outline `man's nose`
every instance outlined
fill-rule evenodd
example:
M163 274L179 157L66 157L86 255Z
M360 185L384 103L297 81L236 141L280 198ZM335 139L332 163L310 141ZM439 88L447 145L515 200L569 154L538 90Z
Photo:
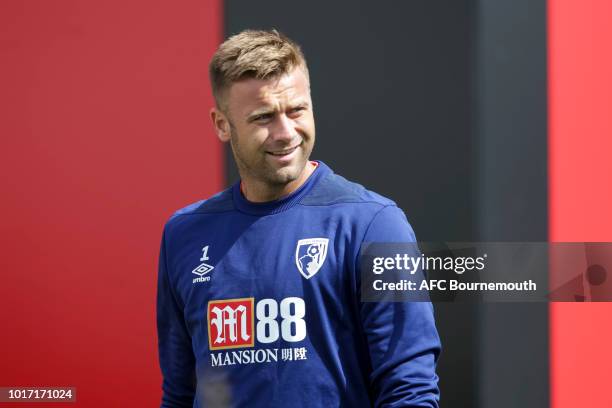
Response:
M290 141L294 138L296 133L293 124L293 120L281 113L278 117L273 126L272 132L272 136L275 140L279 140Z

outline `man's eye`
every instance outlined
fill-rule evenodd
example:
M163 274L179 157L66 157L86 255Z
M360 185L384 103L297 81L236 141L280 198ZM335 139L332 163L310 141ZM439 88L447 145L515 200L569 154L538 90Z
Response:
M260 114L262 115L258 115L253 119L256 121L262 121L270 119L272 116L272 114Z

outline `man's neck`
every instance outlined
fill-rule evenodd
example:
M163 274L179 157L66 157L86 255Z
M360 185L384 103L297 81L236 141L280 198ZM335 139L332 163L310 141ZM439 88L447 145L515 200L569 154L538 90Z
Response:
M247 178L243 178L240 185L241 191L243 195L248 201L256 203L263 202L267 202L279 199L290 194L304 184L309 177L314 171L317 166L316 162L308 161L301 174L297 179L287 184L275 186L271 186L256 180L250 180Z

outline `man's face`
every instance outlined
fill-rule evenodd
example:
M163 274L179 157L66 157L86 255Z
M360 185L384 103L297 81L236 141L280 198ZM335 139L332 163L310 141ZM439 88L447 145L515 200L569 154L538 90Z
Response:
M274 187L289 183L299 178L303 171L313 148L315 137L315 127L308 78L301 68L297 68L289 73L279 77L265 80L245 79L232 84L225 96L225 114L218 111L212 115L221 141L230 141L235 158L242 177Z

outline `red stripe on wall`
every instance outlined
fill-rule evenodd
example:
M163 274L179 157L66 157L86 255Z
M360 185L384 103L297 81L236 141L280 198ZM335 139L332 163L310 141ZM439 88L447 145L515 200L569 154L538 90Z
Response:
M208 122L208 108L213 104L207 79L207 63L222 35L220 0L167 2L138 0L106 1L8 1L0 4L1 87L3 96L0 105L2 145L0 152L0 177L2 181L0 283L0 386L77 386L77 406L92 407L126 406L141 407L159 405L161 379L158 368L155 323L156 262L163 222L175 209L216 192L225 184L221 150Z
M612 48L612 3L606 0L570 1L548 0L549 68L549 89L550 241L612 241ZM596 407L612 407L610 372L612 365L612 305L606 303L568 304L551 304L550 312L551 336L551 399L553 408ZM608 279L612 279L612 270L608 270Z

